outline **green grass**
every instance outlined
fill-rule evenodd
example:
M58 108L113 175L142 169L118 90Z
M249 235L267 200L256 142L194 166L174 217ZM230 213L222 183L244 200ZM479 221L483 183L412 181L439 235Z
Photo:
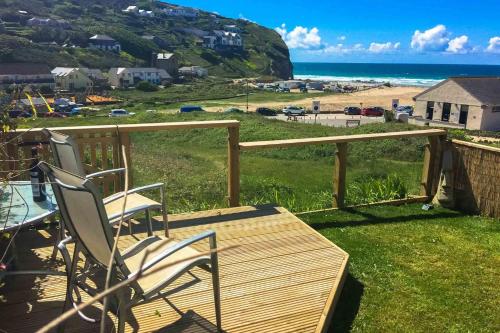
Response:
M498 275L500 264L500 220L466 215L439 207L430 211L423 211L418 203L399 207L382 206L304 215L299 216L333 242L350 254L349 273L334 315L331 332L496 332L500 330Z
M165 182L168 189L168 201L171 211L179 212L226 206L227 186L227 131L223 129L198 129L196 130L160 131L148 133L136 133L132 135L132 161L135 186L160 181ZM332 194L335 145L322 145L284 149L273 149L241 153L241 202L245 204L276 203L296 212L332 207ZM393 197L392 190L383 186L376 194L356 190L364 181L373 184L385 184L387 177L398 176L409 194L417 194L422 164L422 153L425 139L412 139L403 140L388 140L349 144L347 182L347 202L355 204L377 199L381 195L388 199ZM87 125L201 120L234 119L241 121L240 141L249 141L309 137L407 130L413 126L393 123L368 125L357 128L335 128L270 120L254 114L211 114L207 113L187 114L149 114L142 112L135 117L126 119L112 119L104 117L89 118L41 119L25 122L22 126L50 126Z

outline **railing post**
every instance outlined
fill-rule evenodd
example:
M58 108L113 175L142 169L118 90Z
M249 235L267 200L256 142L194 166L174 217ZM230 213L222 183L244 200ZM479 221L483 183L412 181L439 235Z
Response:
M228 199L230 207L237 207L241 204L239 202L240 190L240 162L239 139L239 125L234 127L228 127Z
M440 163L440 154L443 143L447 136L432 136L428 138L429 143L425 145L423 167L420 193L422 196L426 196L430 199L434 194L438 183L434 181L439 177Z
M334 177L333 200L333 208L341 208L345 207L346 180L346 174L347 152L347 143L336 143L337 151L335 154L335 164Z
M125 166L124 162L123 149L122 147L124 147L127 160L128 174L128 185L130 190L133 186L133 174L132 167L131 146L130 135L128 131L118 131L119 137L119 149L120 163L121 167Z

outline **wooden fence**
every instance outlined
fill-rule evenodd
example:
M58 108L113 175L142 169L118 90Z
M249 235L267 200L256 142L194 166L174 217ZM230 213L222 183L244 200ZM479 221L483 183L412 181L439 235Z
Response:
M451 140L451 149L453 156L453 184L456 207L467 212L500 218L500 149L483 145L456 140Z
M239 141L239 122L234 120L224 120L222 121L202 121L114 125L92 126L58 127L52 129L74 136L78 144L81 156L85 168L88 173L114 168L123 167L123 161L120 147L124 146L129 160L127 160L130 170L133 166L133 156L131 156L131 133L181 129L228 128L228 163L229 167L228 178L228 200L230 206L237 206L239 202L239 178L234 178L240 174L233 168L239 165L239 155L237 149ZM30 165L30 153L31 147L40 143L44 145L48 144L47 139L42 133L40 128L32 129L18 129L9 139L6 149L8 157L3 159L0 165L0 177L6 177L7 173L14 171L14 179L26 178L26 171ZM115 189L123 188L119 176L109 175L98 179L104 195L108 195ZM48 149L43 149L41 158L47 161L52 160ZM133 185L132 172L129 172L129 185ZM14 169L19 171L20 175L16 177Z
M240 153L244 151L273 148L282 148L322 144L329 144L336 145L335 163L332 180L334 192L332 205L336 208L345 207L346 182L346 175L348 152L348 144L354 142L389 139L397 139L413 137L428 137L428 143L425 149L420 195L420 199L430 199L436 191L440 165L441 148L446 136L446 131L438 129L354 135L267 141L247 142L240 143L239 132L240 122L233 120L219 121L179 122L94 126L61 127L53 129L76 137L87 172L94 172L123 166L123 162L120 147L125 147L129 168L133 168L133 157L131 153L131 133L183 129L218 128L228 128L228 143L227 147L228 155L227 182L228 206L233 207L240 205ZM14 134L15 136L7 146L9 159L2 164L3 173L13 170L25 170L29 168L30 147L38 143L48 144L40 129L20 129ZM105 196L115 190L122 187L121 181L118 176L106 176L99 179ZM44 159L50 161L49 150L44 149ZM129 184L133 185L132 172L129 172Z
M437 187L437 181L439 173L441 156L441 151L447 132L439 129L428 129L430 130L407 131L383 133L353 135L309 138L266 141L248 142L240 143L239 147L241 151L275 148L283 148L301 146L324 144L335 144L337 148L333 174L333 208L341 208L345 207L346 182L347 154L348 143L366 141L389 139L397 139L413 137L427 137L429 141L425 148L424 163L422 174L421 189L420 194L423 199L429 199L435 194Z

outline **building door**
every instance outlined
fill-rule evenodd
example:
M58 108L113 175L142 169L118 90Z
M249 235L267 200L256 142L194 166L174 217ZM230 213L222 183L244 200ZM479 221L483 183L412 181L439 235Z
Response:
M433 119L434 107L434 103L433 101L429 101L427 102L426 115L426 119L431 120Z
M467 105L461 105L459 119L459 124L463 124L465 125L467 124L467 120L468 116L469 106Z
M451 109L451 104L449 103L443 103L442 115L441 120L444 121L448 122L449 120Z

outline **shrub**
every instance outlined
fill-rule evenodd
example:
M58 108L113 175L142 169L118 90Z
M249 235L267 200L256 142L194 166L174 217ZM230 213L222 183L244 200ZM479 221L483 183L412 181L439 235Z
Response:
M377 202L387 200L402 199L406 197L408 193L408 190L402 179L397 175L392 175L377 177L363 177L356 180L347 187L347 196L346 200L349 205L356 204L360 204Z
M157 85L154 84L147 81L141 81L137 83L136 88L137 89L141 91L148 92L153 92L158 90L159 89Z

